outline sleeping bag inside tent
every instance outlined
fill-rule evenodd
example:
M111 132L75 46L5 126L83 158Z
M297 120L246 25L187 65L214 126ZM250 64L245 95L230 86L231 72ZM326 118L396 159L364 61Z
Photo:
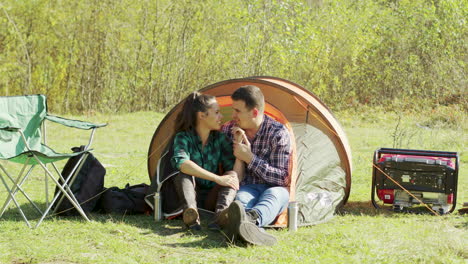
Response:
M290 201L298 201L298 225L302 226L316 224L330 220L338 208L345 204L349 196L351 184L351 152L347 138L343 130L331 112L315 95L298 85L283 79L272 77L248 77L250 78L235 79L219 82L201 89L201 93L216 96L225 122L230 121L232 102L230 96L237 88L246 85L255 85L262 90L265 100L265 114L282 123L288 128L291 134L293 152L290 169ZM162 214L170 218L170 212L176 209L166 205L164 200L168 201L176 198L174 193L163 192L165 185L176 172L168 164L171 154L171 147L174 134L174 123L177 115L182 108L182 101L166 115L157 128L150 143L148 155L148 173L154 187L153 192L159 193L162 201ZM275 225L284 225L287 218L284 214Z

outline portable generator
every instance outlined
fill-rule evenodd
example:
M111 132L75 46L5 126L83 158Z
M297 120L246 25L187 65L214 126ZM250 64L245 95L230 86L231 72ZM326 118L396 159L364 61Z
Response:
M381 208L374 198L376 194L381 203L391 205L394 211L401 211L422 203L430 205L432 210L441 214L449 213L454 211L456 205L459 164L459 157L457 152L419 150L384 148L380 148L374 152L373 164L371 200L375 208Z

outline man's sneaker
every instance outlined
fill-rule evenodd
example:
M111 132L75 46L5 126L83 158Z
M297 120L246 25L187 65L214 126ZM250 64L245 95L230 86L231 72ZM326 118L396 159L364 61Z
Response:
M242 222L246 220L246 215L245 210L241 202L237 201L232 202L228 209L227 213L228 219L227 223L225 227L226 234L228 238L230 241L234 241L237 237L239 233L239 227L241 223Z
M275 245L277 241L275 237L274 236L267 233L261 228L249 221L245 221L240 224L239 229L239 236L245 241L250 244L260 246L270 246Z
M199 216L198 211L194 208L188 208L184 210L183 217L183 221L186 226L190 229L195 230L199 230L202 228L201 227L199 223Z

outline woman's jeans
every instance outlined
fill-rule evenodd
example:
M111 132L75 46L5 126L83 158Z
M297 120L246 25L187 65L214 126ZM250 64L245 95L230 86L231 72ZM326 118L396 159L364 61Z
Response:
M287 208L289 200L289 193L286 187L272 187L266 184L250 184L241 186L236 196L236 200L240 201L245 207L246 211L253 210L257 211L259 218L257 222L260 227L270 224L274 221L276 217L280 214Z

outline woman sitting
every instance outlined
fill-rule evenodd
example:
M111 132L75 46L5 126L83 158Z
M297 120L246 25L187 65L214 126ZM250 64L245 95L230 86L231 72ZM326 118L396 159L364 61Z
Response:
M183 221L190 229L201 230L198 207L214 211L216 215L208 228L217 229L225 224L225 211L234 199L239 186L238 173L242 173L243 162L236 160L233 154L232 144L224 134L220 132L222 115L215 97L194 92L185 99L182 110L176 118L175 127L176 133L173 146L174 154L171 160L173 166L180 170L175 179L176 190L180 198L184 202Z

